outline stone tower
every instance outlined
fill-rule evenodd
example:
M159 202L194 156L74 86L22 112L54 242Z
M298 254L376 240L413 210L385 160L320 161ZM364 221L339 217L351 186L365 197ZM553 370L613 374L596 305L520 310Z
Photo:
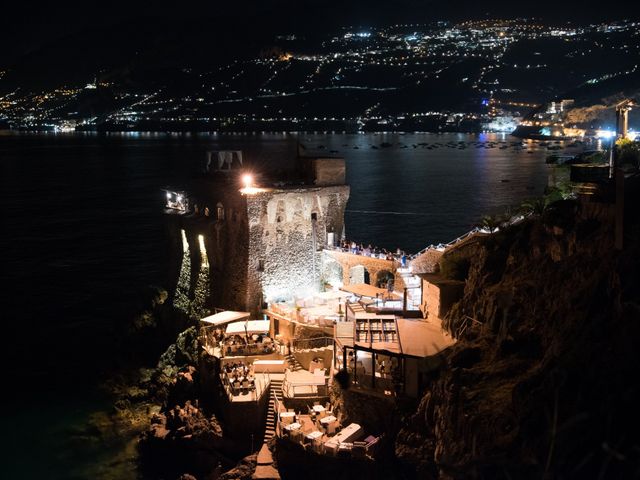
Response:
M342 238L344 231L344 213L350 190L345 183L345 163L343 158L310 157L300 156L287 170L279 169L277 174L255 168L242 161L241 151L209 153L204 171L184 188L167 187L167 202L165 209L170 242L170 271L172 297L175 305L199 317L214 307L249 311L257 315L265 302L302 296L319 289L322 251L328 243ZM243 177L250 173L252 177L249 186Z

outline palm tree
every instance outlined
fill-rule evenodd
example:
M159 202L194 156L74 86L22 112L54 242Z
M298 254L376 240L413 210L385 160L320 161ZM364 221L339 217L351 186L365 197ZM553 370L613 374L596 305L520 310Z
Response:
M499 229L503 222L501 216L493 215L486 215L482 217L481 221L478 226L483 229L487 230L491 233L493 233Z
M537 215L538 216L543 214L547 209L549 205L548 198L540 197L530 200L526 201L521 205L520 210L525 214Z

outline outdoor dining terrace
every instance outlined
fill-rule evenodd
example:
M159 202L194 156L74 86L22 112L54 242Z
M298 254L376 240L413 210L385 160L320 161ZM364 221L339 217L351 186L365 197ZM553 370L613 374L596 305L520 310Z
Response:
M275 353L279 347L269 335L270 325L270 320L248 320L249 313L244 312L223 311L200 320L204 325L200 330L200 336L203 347L208 353L219 358L234 356L254 356L269 355Z
M344 302L353 296L351 293L339 291L332 291L328 292L321 292L307 298L294 300L286 302L273 302L269 304L268 312L279 316L288 320L303 324L316 325L323 327L331 327L337 322L344 320L345 313L344 308Z
M249 364L241 361L239 362L229 363L222 365L220 375L220 380L230 402L239 402L258 401L269 388L270 382L269 373L258 373L253 364Z
M281 439L301 446L307 451L322 455L349 458L366 458L373 459L379 442L379 438L371 435L367 435L359 424L353 423L343 426L333 413L331 405L327 403L323 405L315 401L313 406L307 406L305 410L286 409L281 402L276 402L277 416L276 435Z

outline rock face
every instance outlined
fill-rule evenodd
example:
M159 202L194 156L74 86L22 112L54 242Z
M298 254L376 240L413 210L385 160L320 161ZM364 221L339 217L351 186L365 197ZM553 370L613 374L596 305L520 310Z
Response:
M251 455L242 459L235 467L218 477L219 480L248 480L252 479L253 474L256 469L257 457L256 455Z
M164 471L173 472L175 476L186 472L199 478L212 474L225 459L220 452L225 449L226 443L222 435L222 430L215 416L207 416L197 405L188 401L182 406L176 406L164 414L160 413L153 416L151 420L151 427L141 436L140 447L145 473L153 476L154 472Z
M198 353L199 347L196 327L191 327L178 335L175 343L171 345L161 356L151 379L151 389L155 398L166 402L169 407L196 397L197 373L195 368L198 364Z
M174 342L179 333L191 326L195 325L195 320L187 316L182 312L175 308L167 300L169 292L159 287L149 287L139 295L140 299L137 308L137 313L121 327L120 340L117 357L122 367L138 366L142 364L148 365L156 360L161 353L165 351L170 344Z
M640 419L636 401L640 392L640 351L632 345L640 338L640 255L639 226L628 225L625 251L614 251L612 224L605 219L581 216L578 205L565 202L536 218L478 242L467 251L471 264L463 298L449 313L446 326L460 335L459 342L448 352L446 365L431 383L416 412L405 423L396 440L396 456L422 478L595 478L628 478L638 471L637 436L632 428Z

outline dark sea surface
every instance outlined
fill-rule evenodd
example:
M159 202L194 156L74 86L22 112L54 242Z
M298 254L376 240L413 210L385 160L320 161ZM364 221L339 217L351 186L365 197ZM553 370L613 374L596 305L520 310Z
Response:
M347 238L366 244L415 252L432 243L447 242L470 229L484 214L497 212L542 193L550 171L544 160L550 152L535 142L522 142L527 148L518 151L509 144L520 140L502 135L430 134L278 134L246 135L114 134L20 134L0 131L0 183L4 215L1 244L3 289L2 306L7 374L15 386L3 399L5 433L1 449L7 457L3 469L12 478L70 478L70 471L101 461L96 458L75 457L61 446L65 429L82 421L90 411L101 408L103 400L91 390L113 363L116 325L130 317L146 285L164 285L166 251L162 213L164 184L186 183L210 149L240 148L253 163L267 168L284 157L295 155L299 140L311 151L344 155L351 192L346 215ZM420 143L444 144L430 150ZM487 149L487 142L509 142ZM386 149L380 146L384 141L392 145ZM33 449L39 449L34 463Z

